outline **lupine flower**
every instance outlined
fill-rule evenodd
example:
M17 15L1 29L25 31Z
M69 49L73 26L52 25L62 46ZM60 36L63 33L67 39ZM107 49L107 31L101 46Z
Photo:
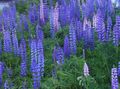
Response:
M61 5L59 4L59 21L60 21L60 24L63 27L67 25L70 23L71 17L70 17L71 16L70 13L71 13L71 7L70 4L67 4L66 0L64 0L61 2ZM58 2L59 3L59 2Z
M31 69L32 67L33 62L32 64L33 61L37 62L37 47L36 40L34 39L32 40L31 41Z
M86 25L88 25L88 23L87 18L84 18L83 23L83 31L87 30L86 29Z
M83 39L84 45L84 49L86 49L90 48L92 51L94 48L94 31L91 26L91 22L86 20L84 21L83 32Z
M65 23L70 24L71 19L70 16L70 5L66 5L66 20L67 22ZM64 20L63 19L63 21L64 21Z
M63 4L59 6L59 18L60 24L62 27L66 25L67 21L67 17L66 17L68 13L69 10L70 13L70 8L68 11L66 10L67 8L66 3L64 6ZM69 14L68 17L70 14L69 12Z
M44 5L43 0L40 0L40 22L44 24L45 22L44 9Z
M88 47L88 43L87 45L88 41L88 32L87 34L88 25L86 25L85 30L83 32L83 37L84 49L87 49Z
M86 4L87 4L88 17L90 18L90 16L91 18L94 12L94 0L87 0Z
M81 8L79 0L76 0L76 4L75 11L75 15L77 19L80 19L81 15L81 14L80 10L81 12L80 8Z
M64 63L64 53L62 48L57 45L54 49L53 53L52 57L53 55L53 63L62 64Z
M3 25L3 18L1 14L0 16L0 32L2 32L3 28L2 29Z
M36 38L41 40L42 42L44 38L44 34L42 30L42 29L39 24L37 24L36 29Z
M111 36L112 24L112 20L110 16L108 16L107 19L107 27L106 36L106 40L109 41Z
M3 64L4 63L0 62L0 87L2 84L2 80L3 68Z
M56 60L57 64L63 64L64 62L64 56L63 49L59 47L58 46L56 56Z
M112 3L113 5L112 0L108 0L107 5L107 13L111 15L113 13L114 9Z
M42 41L39 39L38 38L37 45L37 52L38 60L37 60L39 67L40 65L41 71L41 76L43 76L44 72L44 53Z
M95 28L96 30L97 24L97 16L98 15L94 14L93 19L93 28Z
M32 65L32 71L33 83L33 88L35 89L39 89L40 87L40 83L41 77L40 72L41 70L39 69L41 69L39 65L37 64L35 60L33 60Z
M68 35L66 35L64 41L64 53L65 57L68 57L69 59L70 55L70 50L69 39Z
M119 30L116 25L115 25L113 29L113 43L116 47L117 46L119 45Z
M53 0L50 0L50 8L54 7L53 6Z
M10 21L9 10L6 6L6 8L4 8L2 13L3 21L4 28L5 30L9 30L10 26Z
M47 0L46 3L44 0L44 15L45 21L48 21L49 19L49 8L47 4Z
M32 24L34 24L37 20L37 16L38 18L37 13L36 5L34 4L32 5L30 5L29 12L28 11L29 15L29 19Z
M20 34L21 36L22 38L24 34L23 33L23 25L22 27L23 22L21 18L22 18L22 16L21 14L19 20L17 24L18 32L22 33Z
M19 55L19 52L18 41L16 33L16 29L15 28L12 32L12 41L14 52L15 55Z
M9 17L10 23L9 21L10 26L10 30L13 30L15 28L16 22L16 6L14 5L12 6L11 6L9 10L10 18Z
M0 56L2 53L2 40L0 38Z
M66 1L67 0L58 0L58 4L60 5L64 5Z
M106 41L106 32L105 23L102 23L101 36L101 40L102 42Z
M97 0L98 2L98 9L101 9L101 11L104 19L107 11L107 2L108 4L107 0L100 0L102 1L98 0Z
M104 31L104 19L102 13L103 12L99 9L98 8L97 15L97 21L96 25L97 23L96 29L98 36L99 41L102 41L103 36L101 35L106 34L102 31Z
M86 18L86 4L84 3L82 3L82 18Z
M27 58L26 47L26 43L24 39L22 39L20 45L20 49L21 63L21 76L26 76L27 72L26 74L27 70L27 64L26 66Z
M76 24L76 32L77 40L80 41L81 40L83 36L83 32L82 23L79 21L77 21Z
M84 65L84 75L85 77L89 76L89 69L87 64L85 62Z
M34 60L40 68L41 70L40 71L42 77L44 73L44 53L43 49L42 40L40 39L35 40L37 39L33 39L31 42L31 67L32 69L33 65Z
M51 38L54 38L55 34L54 26L53 21L54 23L53 16L53 7L51 7L50 10L50 32Z
M111 73L111 88L114 89L118 89L119 87L118 79L117 72L117 68L112 68Z
M58 23L59 17L59 12L58 3L56 3L56 5L54 9L53 16L54 14L53 19L54 22L53 23L54 25L54 29L56 33L59 29L59 21Z
M120 76L120 62L118 62L118 76Z
M26 31L30 30L29 29L27 18L27 16L22 14L21 13L21 17L20 18L22 22L21 24L24 26L21 26L25 28L22 28Z
M9 89L9 87L10 89L9 84L7 79L4 84L4 89Z
M94 0L87 0L86 3L83 3L82 6L83 17L89 18L92 17L94 10Z
M11 40L10 31L8 30L3 30L3 34L4 44L4 52L12 52L12 44Z
M70 18L73 19L75 18L76 12L76 0L70 0Z
M117 33L120 33L120 16L116 16L116 26L119 32ZM120 37L119 35L119 39L120 41Z
M88 31L88 35L89 43L88 41L89 47L92 51L94 48L94 42L95 44L94 39L94 30L90 27Z
M20 72L21 76L25 77L23 76L26 76L26 63L22 62L21 63L21 74Z
M76 35L75 28L73 23L71 23L69 29L69 34L70 46L70 53L72 54L76 54L77 50L76 43Z

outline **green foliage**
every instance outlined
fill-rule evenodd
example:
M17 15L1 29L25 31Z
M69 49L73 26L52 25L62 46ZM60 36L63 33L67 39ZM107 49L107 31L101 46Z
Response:
M76 79L79 81L79 85L86 89L98 89L98 84L96 84L96 82L94 78L90 76L85 76L87 77L83 76L80 76Z
M47 22L45 26L43 26L44 36L46 38L50 38L50 24L48 23Z
M65 35L66 36L69 32L69 30L67 29L69 29L67 25L66 27L65 27L62 29L61 29L55 34L55 38L59 45L62 46L63 46L64 42Z
M107 44L99 44L97 45L95 50L92 52L89 51L87 52L87 56L86 60L90 68L90 72L92 77L94 77L94 78L99 85L99 88L102 89L110 89L111 79L111 69L113 66L114 64L117 68L117 64L120 59L120 57L118 55L119 51L120 52L119 48L115 48L112 44L113 43L109 43Z
M21 14L22 13L26 13L29 6L30 5L26 2L20 0L17 4L16 2L16 6L17 12Z
M67 59L65 60L65 64L60 66L61 65L56 65L57 73L57 78L51 78L53 77L46 79L45 78L43 83L42 81L42 89L80 89L79 86L79 84L77 80L77 77L82 74L83 64L84 64L84 60L78 57L73 56L72 58L71 56L70 60Z

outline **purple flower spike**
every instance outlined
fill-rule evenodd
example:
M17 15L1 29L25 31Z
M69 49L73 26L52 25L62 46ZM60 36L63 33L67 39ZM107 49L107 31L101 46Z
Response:
M31 41L31 69L33 65L32 66L33 62L32 64L33 61L37 62L37 47L36 40L34 39L32 40Z
M64 62L64 56L63 49L59 47L57 49L56 60L57 64L63 64Z
M40 87L40 83L41 77L40 72L41 70L39 69L41 69L39 65L35 62L35 59L32 63L32 71L33 83L33 88L35 89L39 89Z
M117 26L115 25L113 29L113 44L116 46L120 45L119 44L119 30Z
M120 62L118 62L118 76L120 76Z
M83 28L84 26L83 31L83 39L84 45L84 49L86 49L90 48L92 51L94 48L94 31L91 26L91 22L86 20L85 19L84 24Z
M116 16L116 25L118 33L119 35L120 33L120 16ZM120 34L119 36L119 41L120 39Z
M111 37L112 33L111 31L112 29L112 20L110 16L108 16L107 21L107 26L106 37L106 41L109 41Z
M19 50L18 43L18 39L16 34L16 30L12 31L12 41L14 50L14 54L17 55L19 55Z
M22 14L21 13L21 18L19 19L23 22L21 23L23 26L25 31L28 31L29 29L27 18L27 16Z
M54 31L57 32L58 32L59 28L59 12L58 3L56 3L56 7L55 5L53 16L54 14L53 19Z
M76 54L77 53L76 40L76 35L75 28L73 23L71 23L69 29L69 34L70 46L70 54Z
M54 48L53 55L52 54L53 58L53 63L62 64L64 63L64 53L62 48L58 46Z
M104 34L103 36L104 33L105 35L104 30L105 30L104 25L104 18L102 14L102 12L99 8L97 12L97 17L96 28L98 36L99 41L103 41Z
M70 55L70 50L69 41L69 37L67 36L65 36L64 43L64 53L65 57L68 57L69 59Z
M76 24L76 30L77 40L80 41L82 39L83 35L83 30L82 23L79 21L77 21Z
M45 22L44 9L44 5L43 0L40 0L40 22L44 24Z
M0 62L0 87L2 84L2 80L3 68L3 64L4 63Z
M111 85L112 89L118 89L119 87L118 79L117 68L112 68L111 73Z
M2 40L0 38L0 56L2 53Z
M28 14L29 13L28 17L29 15L29 19L32 24L34 24L37 20L38 15L37 11L36 4L31 4L29 10Z
M26 74L27 70L27 64L26 66L27 58L26 47L26 43L24 39L22 39L20 45L20 49L21 63L21 76L26 76L27 72Z
M54 28L55 30L54 26L53 22L54 24L53 13L53 7L51 7L50 12L50 32L51 38L54 38L55 36L55 31Z
M37 24L36 29L36 38L41 40L42 42L44 38L44 34L42 30L42 29L39 24Z
M9 87L10 89L9 84L7 79L4 84L4 89L9 89Z
M40 65L41 71L41 76L45 75L44 74L44 53L42 41L39 39L37 42L37 50L38 62L37 60L39 67Z
M12 52L12 44L11 40L10 31L8 30L3 30L3 33L4 37L3 35L4 41L4 52Z
M84 65L84 75L85 77L89 76L89 69L87 64L85 62Z

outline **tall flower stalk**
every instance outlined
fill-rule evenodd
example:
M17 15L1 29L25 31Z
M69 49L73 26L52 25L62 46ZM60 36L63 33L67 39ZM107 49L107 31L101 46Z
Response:
M76 33L74 25L74 23L71 23L69 29L69 35L70 47L70 54L74 54L74 56L77 52L76 39Z
M118 76L117 72L117 68L112 68L111 73L111 88L114 89L119 89L118 77L117 74Z
M21 76L26 76L27 74L27 58L26 47L26 43L24 39L22 39L20 45L20 49L21 63Z

